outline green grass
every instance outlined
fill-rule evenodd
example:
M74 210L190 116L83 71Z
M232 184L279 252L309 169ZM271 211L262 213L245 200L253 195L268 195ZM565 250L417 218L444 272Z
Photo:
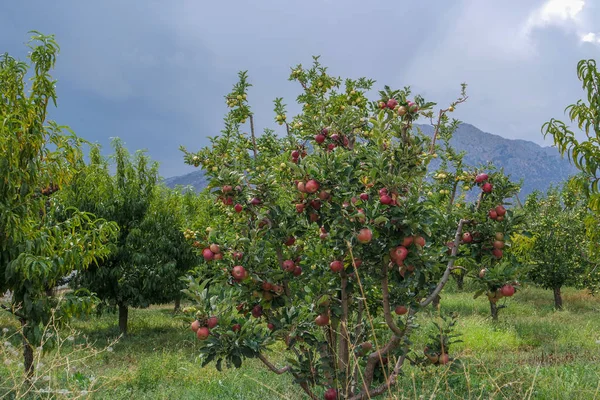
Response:
M499 323L490 321L487 299L481 298L474 300L469 292L461 293L451 290L442 297L442 312L457 312L460 316L458 329L464 342L456 345L451 352L462 361L462 370L451 372L446 367L421 370L407 365L398 386L388 398L409 399L427 398L436 399L575 399L579 400L600 398L600 300L575 290L567 289L564 294L565 310L560 312L553 311L552 292L529 287L506 301L507 308L501 310ZM219 373L212 365L201 369L196 350L197 342L185 323L173 317L170 305L130 311L130 334L112 346L112 350L100 353L69 369L65 367L55 369L50 378L54 387L66 387L71 393L30 396L40 398L73 398L77 396L113 400L134 398L155 399L304 399L288 375L278 376L267 370L259 361L249 360L238 370L229 368ZM95 349L104 349L118 334L115 314L75 321L73 328L80 332L73 342L65 342L63 350L67 353L82 345L82 354L90 354ZM20 358L11 354L5 344L0 349L0 399L17 377L2 380L19 370L15 362L7 364L7 360ZM10 328L2 342L11 342L12 348L20 351L18 337L12 336L18 325L7 315L0 315L0 327ZM51 364L56 352L44 356L41 361ZM276 362L281 361L281 354L277 352L269 356ZM421 347L422 338L415 336L414 341ZM93 344L85 348L85 337ZM92 396L81 390L95 391ZM426 314L436 314L431 308ZM423 323L428 315L422 315Z

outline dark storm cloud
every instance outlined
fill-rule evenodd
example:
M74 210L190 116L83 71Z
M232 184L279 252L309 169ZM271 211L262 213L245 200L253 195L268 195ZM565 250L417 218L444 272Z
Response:
M124 1L81 2L51 1L6 2L0 13L0 50L23 54L23 44L30 29L56 34L62 50L56 73L61 104L52 117L73 127L79 135L108 147L109 137L120 136L131 150L146 148L154 159L160 160L162 175L169 176L188 171L177 148L181 143L194 150L207 143L206 137L218 133L225 108L223 97L235 81L237 70L248 69L253 85L249 94L259 127L273 127L272 99L281 95L291 105L299 91L288 79L290 65L311 63L311 55L322 55L322 61L334 75L354 77L367 76L378 80L377 87L413 85L414 90L445 106L458 92L461 81L469 84L470 101L456 113L456 117L503 136L543 142L538 128L550 116L561 116L565 105L582 96L574 73L577 60L597 56L600 38L592 23L600 14L588 1L572 0L483 2L478 0L413 2L407 6L399 2L310 0L299 3L270 0L217 2L197 1ZM587 34L587 42L580 40Z

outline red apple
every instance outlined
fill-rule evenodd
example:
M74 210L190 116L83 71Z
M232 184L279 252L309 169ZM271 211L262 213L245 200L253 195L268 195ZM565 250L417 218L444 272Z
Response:
M250 202L250 204L255 205L257 205L261 204L262 201L258 198L254 197Z
M309 214L309 218L310 222L317 222L319 220L319 216L318 214L313 212Z
M488 212L489 219L490 218L496 220L498 216L496 211L493 209Z
M485 173L481 173L476 176L475 181L477 183L481 183L489 179L488 175Z
M312 179L305 183L305 189L307 193L312 193L310 194L316 193L319 189L319 184L316 180Z
M338 273L342 271L344 267L343 266L343 262L338 260L337 260L330 262L330 270L336 273Z
M299 158L300 154L301 153L297 150L295 150L291 152L291 157L297 159Z
M371 230L367 228L362 228L357 235L357 238L359 242L364 244L369 243L372 239L372 232Z
M503 241L495 240L493 243L493 247L496 249L502 249L504 247L504 243Z
M384 204L388 205L392 203L392 199L389 195L385 194L380 196L380 201L383 205Z
M232 327L232 331L235 332L239 332L241 329L241 325L239 324L234 324Z
M395 309L395 313L398 315L403 315L407 313L408 311L408 309L404 306L400 305L402 306L397 306Z
M462 235L462 239L464 243L471 243L473 240L473 238L470 232L466 232Z
M262 307L259 305L255 305L252 310L251 312L253 317L258 318L262 316L263 312Z
M323 143L324 142L326 138L325 135L321 134L317 134L316 136L315 134L314 140L319 144Z
M289 236L284 243L287 246L292 246L295 242L295 237L293 236Z
M398 104L398 101L392 98L388 100L386 106L387 104L387 107L393 110Z
M411 113L415 113L419 111L419 108L417 104L411 102L409 106L409 110Z
M208 328L211 329L217 326L218 322L218 318L214 316L213 316L209 318L208 317L207 324Z
M388 193L388 189L384 187L379 190L379 194L380 196L387 195Z
M306 191L305 187L305 183L301 181L300 180L297 184L297 188L299 192L305 193Z
M214 258L212 259L217 260L222 260L223 256L222 253L216 253L215 255L214 253Z
M370 196L366 193L363 193L360 195L360 199L363 201L367 201L369 197Z
M209 247L210 251L214 253L215 254L220 253L220 249L219 245L215 244L211 244Z
M202 253L203 256L206 261L209 261L213 259L214 258L214 254L209 248L205 248Z
M330 193L324 190L320 191L318 196L320 200L326 200L330 197Z
M234 266L231 273L234 279L239 280L237 281L243 280L246 276L246 272L245 267L237 265L239 266Z
M200 327L200 322L198 320L194 320L191 324L191 330L195 332L197 332Z
M269 330L273 331L275 329L275 325L271 323L270 322L267 326Z
M261 286L261 288L265 291L270 291L272 289L273 285L271 283L267 282L263 282Z
M321 314L317 316L315 320L315 324L319 326L324 326L328 324L329 322L329 316L325 314Z
M300 266L296 266L294 269L293 274L295 276L300 276L302 273L302 268Z
M304 204L300 203L298 205L297 203L295 207L297 212L300 213L304 212L305 206Z
M333 388L330 388L326 390L324 394L324 400L335 400L338 398L337 394L337 390Z
M209 329L206 327L199 327L197 331L196 330L197 337L199 340L203 340L207 339L210 333Z
M407 247L408 247L413 243L414 239L412 236L408 236L410 237L406 237L403 239L402 246Z
M381 101L378 104L379 108L382 109L386 108L387 106L385 102Z
M503 286L502 287L500 291L502 295L506 297L510 297L514 295L515 291L515 289L512 285L508 284L507 284Z
M237 213L239 213L243 210L243 206L239 203L235 205L234 208Z
M499 259L502 258L503 254L502 250L495 248L492 250L492 254L495 258Z
M417 246L424 247L426 243L425 239L421 236L415 236L414 238L414 242Z
M407 112L407 111L406 107L402 106L400 106L397 111L398 115L400 116L404 116Z
M295 264L294 261L290 260L286 260L282 263L282 267L285 271L289 272L293 272L295 268Z
M496 206L495 210L498 216L504 216L506 214L506 210L503 205L500 205Z
M329 145L328 143L328 151L332 151L337 147L334 143L330 143Z
M398 261L402 261L406 259L409 253L405 246L397 246L394 250L395 259Z
M493 185L488 182L486 182L482 187L483 192L487 193L491 193L493 188Z
M316 199L315 199L311 201L310 204L313 209L318 210L321 208L321 201Z

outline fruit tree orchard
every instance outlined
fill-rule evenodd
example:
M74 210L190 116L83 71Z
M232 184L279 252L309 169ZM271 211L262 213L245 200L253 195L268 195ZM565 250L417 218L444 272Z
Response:
M511 213L489 216L492 210L503 210L502 202L511 186L501 173L488 174L474 170L464 174L464 180L482 192L477 202L461 209L458 220L440 218L442 212L425 192L428 163L436 155L433 141L412 128L419 116L433 117L434 104L412 95L409 88L394 91L386 87L375 103L365 97L374 82L365 78L343 80L329 75L316 57L312 68L294 67L289 78L298 82L304 91L297 97L303 113L289 120L282 99L275 99L275 121L286 128L286 136L280 139L270 129L258 136L247 97L248 83L246 73L240 73L240 80L225 98L230 109L221 135L211 138L212 145L194 154L183 149L187 163L204 168L221 218L227 221L220 229L194 230L189 242L200 243L200 252L215 274L210 287L192 281L189 292L198 302L192 327L200 341L205 364L215 359L219 369L223 360L239 368L244 358L257 357L276 374L290 373L311 399L323 392L326 399L344 398L365 399L385 393L394 384L406 359L416 362L424 356L411 353L414 315L433 301L449 279L466 231L477 231L477 252L481 262L498 265L503 252L494 245L495 233L510 224ZM267 357L268 348L276 341L283 341L289 354L286 365L278 369ZM436 133L448 124L447 114L467 97L463 95L437 115ZM442 344L437 355L426 352L431 364L450 363L449 349ZM249 121L250 133L244 133L242 126ZM503 282L496 288L511 287Z

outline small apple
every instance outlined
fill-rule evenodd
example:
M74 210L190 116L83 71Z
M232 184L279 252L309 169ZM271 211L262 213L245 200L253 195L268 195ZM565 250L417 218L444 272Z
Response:
M239 324L234 324L232 327L232 331L235 332L239 332L241 329L241 325Z
M243 280L246 276L246 271L244 267L239 265L238 266L234 266L231 273L233 277L235 280L239 281Z
M481 173L476 176L475 181L477 183L481 183L487 180L488 180L489 176L485 173Z
M402 261L406 259L409 253L406 247L402 246L397 246L394 250L395 259L398 261Z
M495 210L498 216L504 216L506 214L506 210L503 205L500 205L496 206Z
M398 101L396 99L390 98L387 102L387 104L386 104L388 108L393 110L398 104Z
M407 307L400 305L402 306L397 306L395 309L395 313L398 315L403 315L407 313L408 311Z
M402 246L407 247L409 247L413 242L414 241L414 237L412 236L408 236L403 239Z
M312 194L316 193L319 189L319 184L316 180L312 179L307 182L306 181L305 188L306 192Z
M407 112L407 111L406 107L402 106L400 106L397 111L397 114L400 116L404 116Z
M195 332L197 332L200 327L200 322L198 320L194 320L191 324L191 330Z
M321 208L321 201L317 199L315 199L311 201L310 204L313 209L318 210Z
M305 193L306 191L305 187L305 183L301 181L300 180L297 184L297 188L299 192Z
M209 247L210 251L216 254L220 253L220 249L219 245L215 244L211 244Z
M502 241L504 238L504 234L501 232L497 232L495 235L495 239L498 240Z
M388 205L392 203L392 199L389 195L385 194L380 196L380 201L383 205L384 204Z
M315 324L319 326L324 326L328 324L329 322L329 316L325 314L321 314L317 316L315 320Z
M212 329L218 325L218 318L214 316L211 317L207 319L207 325L209 329Z
M214 256L214 254L209 248L205 248L202 253L203 257L206 261L210 261L213 260Z
M209 328L205 327L199 327L197 331L196 330L197 337L199 340L203 340L207 339L210 333Z
M271 283L267 282L263 282L261 286L261 288L265 291L270 291L273 287L273 285Z
M223 254L221 253L216 253L215 255L214 253L214 258L212 259L217 260L222 260L223 258Z
M502 250L500 249L495 248L492 250L492 254L495 258L499 259L502 258L503 254Z
M325 135L321 134L316 134L318 135L315 135L314 139L318 144L322 144L325 140L326 139Z
M514 295L515 291L515 287L509 284L507 284L503 286L502 287L500 291L501 294L506 297L510 297Z
M302 268L300 266L296 266L293 271L293 275L295 276L299 276L302 275Z
M224 185L222 188L222 192L224 193L228 193L232 191L233 190L232 186L228 185Z
M493 185L491 183L487 182L482 186L482 191L485 193L491 193L493 188Z
M495 240L493 243L493 247L496 249L502 249L504 246L504 242L499 240Z
M299 158L300 154L301 153L297 150L293 150L291 153L291 157L297 159Z
M235 205L234 208L237 213L239 213L243 210L243 206L239 203Z
M262 201L258 198L254 197L250 202L250 204L255 205L257 205L261 204Z
M361 195L359 196L362 201L367 201L369 199L369 195L366 193L361 193L363 194L359 194Z
M498 216L496 211L493 209L488 212L488 214L489 218L494 220L497 219Z
M270 322L267 326L269 330L273 331L275 329L275 325L271 323Z
M284 243L287 246L292 246L295 242L296 240L294 236L289 236Z
M425 239L421 236L415 236L414 238L414 242L417 246L424 247L426 243Z
M343 266L343 262L339 260L335 260L330 263L330 270L333 272L338 273L342 271L344 267Z
M282 267L285 271L289 272L293 272L296 266L295 265L294 261L290 260L286 260L282 263Z
M333 388L330 388L326 390L324 394L324 400L335 400L338 398L337 391L337 390Z
M369 243L372 239L372 231L368 228L362 228L357 235L357 238L360 243L364 244Z
M262 307L259 305L255 305L252 310L251 313L254 318L259 318L262 316L263 312Z
M473 240L473 238L470 232L466 232L462 235L462 239L464 243L471 243Z

